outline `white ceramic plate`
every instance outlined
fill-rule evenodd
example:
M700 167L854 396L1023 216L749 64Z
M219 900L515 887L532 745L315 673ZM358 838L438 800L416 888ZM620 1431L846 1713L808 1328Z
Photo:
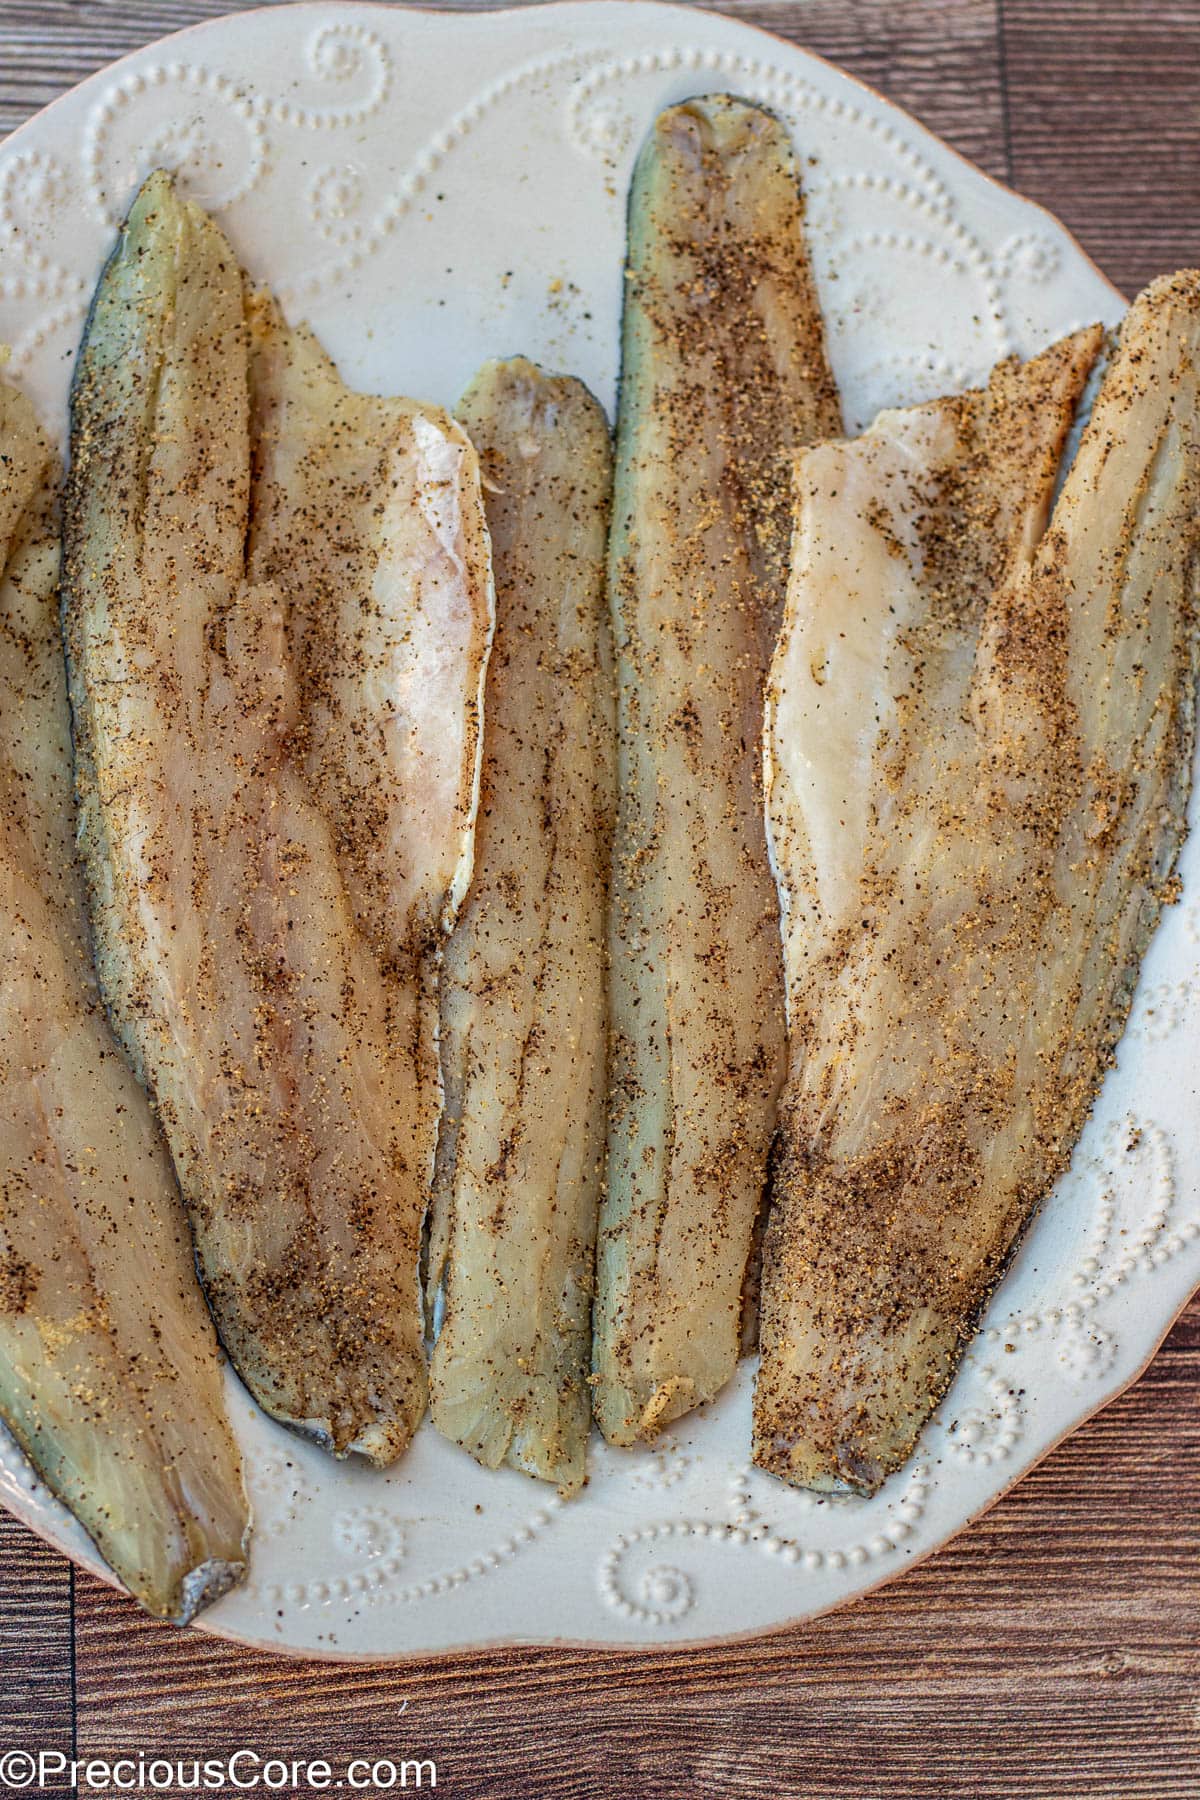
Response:
M273 282L293 317L309 319L352 382L451 404L481 358L519 351L583 377L611 409L615 392L625 190L634 150L658 108L696 92L729 88L775 106L790 122L805 167L814 255L849 422L980 378L1004 352L1030 353L1087 319L1117 320L1123 303L1053 219L985 178L912 121L832 68L758 32L691 9L601 1L470 17L328 3L281 7L216 21L140 52L60 100L0 147L0 338L13 343L16 373L60 429L74 348L95 275L137 181L156 163L178 168L188 190L217 213L253 274ZM1200 1132L1195 1053L1200 986L1200 836L1184 852L1185 894L1152 944L1121 1053L1067 1177L1043 1210L913 1464L872 1500L817 1501L748 1469L750 1370L715 1404L654 1449L625 1453L594 1444L589 1488L568 1506L516 1473L486 1473L426 1426L394 1472L337 1465L257 1413L232 1377L229 1389L252 1487L255 1529L251 1582L203 1616L203 1627L253 1644L332 1657L392 1657L503 1640L649 1645L755 1632L815 1614L888 1579L952 1535L1140 1370L1200 1279ZM36 1482L11 1445L2 1450L0 1499L87 1568L105 1573L83 1533Z

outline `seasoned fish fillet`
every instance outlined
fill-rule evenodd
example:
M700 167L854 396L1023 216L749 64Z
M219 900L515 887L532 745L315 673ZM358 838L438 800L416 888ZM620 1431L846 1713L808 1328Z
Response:
M507 1463L573 1491L585 1478L595 1237L604 1155L607 1051L605 904L614 786L614 719L604 569L611 486L611 451L604 413L579 381L548 376L524 359L486 365L465 394L458 413L483 459L497 591L497 628L487 684L487 727L473 886L446 955L441 1007L446 1102L435 1195L434 1254L447 1253L444 1321L431 1359L431 1414L436 1425L488 1467Z
M791 1055L766 1245L753 1456L760 1465L800 1485L870 1492L903 1461L951 1378L981 1309L1039 1201L1067 1165L1125 1020L1140 959L1165 900L1183 827L1192 756L1200 515L1200 275L1157 282L1131 309L1074 462L1046 527L1064 432L1098 342L1095 331L1066 340L1023 370L1003 364L986 392L882 417L860 441L812 450L798 462L798 510L787 611L771 674L765 733L769 827L784 907Z
M411 1032L414 1005L403 983L383 980L381 959L343 868L344 822L326 814L303 757L312 734L289 650L282 590L244 578L250 477L248 346L241 277L229 246L211 221L156 174L143 187L97 293L75 381L67 516L65 620L76 738L80 817L101 983L124 1044L155 1097L180 1178L217 1327L240 1373L265 1409L341 1454L353 1449L384 1465L402 1450L423 1411L426 1387L418 1251L429 1180L427 1133L414 1129L414 1079L423 1047Z
M253 483L249 555L250 576L273 581L286 599L291 660L299 675L304 767L335 832L340 869L388 986L394 1034L408 1057L407 1086L394 1111L408 1163L431 1187L443 1099L438 1047L438 983L441 952L471 878L481 758L484 681L494 620L490 548L476 453L461 427L439 409L410 400L362 395L348 389L310 331L289 328L269 294L249 298Z
M6 947L0 991L0 1414L47 1484L75 1514L115 1572L150 1613L184 1622L244 1575L248 1517L238 1454L227 1422L215 1335L196 1279L187 1227L167 1155L147 1105L107 1027L90 968L83 888L74 857L69 720L58 626L57 464L25 398L0 383L0 904Z
M248 561L250 580L273 582L285 599L291 661L297 672L306 774L335 834L340 866L362 928L396 980L397 1025L414 1052L406 1157L432 1170L440 1098L436 1038L436 959L470 882L479 780L484 681L494 619L489 543L476 452L460 427L442 410L413 400L362 395L348 389L310 331L288 328L269 295L250 296L252 438L254 470Z
M661 114L633 174L609 584L618 680L618 807L610 919L613 1088L598 1262L593 1409L607 1438L621 1444L649 1435L717 1392L736 1367L743 1280L763 1189L786 1053L777 902L765 851L759 748L762 685L784 602L793 451L840 429L837 395L825 358L822 320L808 262L797 165L785 129L770 113L723 95L688 101Z

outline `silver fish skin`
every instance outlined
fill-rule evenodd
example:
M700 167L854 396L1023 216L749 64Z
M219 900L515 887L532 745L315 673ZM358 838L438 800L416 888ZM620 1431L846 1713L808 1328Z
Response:
M790 1055L764 1260L761 1366L754 1403L754 1460L797 1485L870 1492L906 1460L971 1340L979 1314L1041 1199L1067 1165L1124 1025L1142 954L1174 886L1171 873L1184 832L1194 739L1200 501L1200 275L1186 273L1157 282L1131 307L1072 465L1050 510L1068 421L1098 347L1099 331L1075 335L1022 369L1002 365L987 391L883 417L861 439L801 457L789 603L771 674L764 736L769 828L785 918Z
M737 1366L745 1277L761 1202L786 1055L777 904L764 842L759 744L763 685L783 606L790 521L790 463L796 448L840 430L840 415L806 243L798 165L785 127L770 112L723 94L687 100L658 117L632 177L609 581L617 673L618 798L610 903L612 1087L594 1319L594 1412L605 1437L618 1445L649 1437L719 1391Z
M441 987L442 1051L446 1096L435 1189L432 1272L445 1265L445 1314L430 1363L433 1423L488 1467L509 1464L573 1493L585 1480L595 1239L604 1162L607 1050L605 908L614 793L615 728L604 562L611 493L611 447L604 413L583 385L517 358L484 366L456 409L482 458L497 591L497 627L486 692L487 725L473 884L447 951Z
M81 1523L117 1576L150 1614L183 1623L244 1577L250 1524L239 1455L230 1430L216 1338L195 1274L191 1244L170 1161L147 1102L109 1030L92 973L83 882L75 858L69 717L58 620L59 576L58 462L24 395L0 382L0 902L7 945L0 988L0 1415L43 1479Z

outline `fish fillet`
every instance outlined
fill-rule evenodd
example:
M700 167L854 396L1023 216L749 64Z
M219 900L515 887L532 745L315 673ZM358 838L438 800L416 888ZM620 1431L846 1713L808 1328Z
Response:
M771 673L765 732L769 826L784 908L791 1055L766 1241L754 1460L797 1485L869 1492L904 1461L951 1378L983 1306L1040 1199L1066 1166L1122 1030L1142 953L1171 890L1192 764L1200 507L1200 417L1197 410L1200 277L1188 273L1156 284L1133 305L1073 463L1046 525L1067 421L1097 347L1096 331L1068 339L1022 370L1002 364L987 391L883 417L857 442L815 449L799 460L797 519L786 617Z
M413 1082L422 1047L411 1032L411 998L388 980L342 865L344 822L325 813L304 756L310 731L290 652L282 590L245 579L250 466L248 341L241 274L221 232L160 173L141 191L96 295L73 392L64 612L76 734L81 843L88 872L98 966L108 1005L136 1069L152 1090L177 1167L216 1324L237 1368L265 1410L341 1454L354 1450L383 1465L402 1450L422 1414L426 1391L418 1249L430 1175L424 1133L413 1133Z
M0 384L0 904L7 946L0 988L0 1414L47 1484L74 1513L117 1575L152 1614L184 1622L244 1576L248 1516L239 1458L227 1421L215 1335L195 1275L190 1240L168 1157L146 1101L107 1028L91 969L83 887L74 856L69 719L58 625L57 462L24 397Z
M765 852L759 748L762 686L783 606L790 521L790 461L796 448L840 430L837 394L825 359L822 319L808 263L798 171L786 130L769 112L723 95L688 101L661 114L633 174L609 579L618 685L618 803L610 912L612 1077L607 1186L599 1237L593 1409L606 1437L621 1445L649 1435L718 1392L736 1367L743 1288L786 1060L777 900Z
M380 398L350 391L310 331L288 327L272 297L260 291L249 298L253 484L249 549L250 576L274 582L286 599L291 663L299 671L301 732L306 773L335 829L338 859L362 929L376 950L390 995L394 1031L410 1057L407 1089L395 1107L407 1159L431 1189L443 1099L438 1043L438 986L441 954L471 878L479 791L484 684L496 608L477 454L461 428L440 409L403 398Z
M460 427L441 409L414 401L361 394L347 388L311 331L289 328L269 294L249 297L251 424L254 469L248 559L250 580L272 582L284 596L291 662L297 672L305 771L320 805L334 826L339 861L360 924L401 991L402 1035L418 1047L412 1078L411 1158L431 1171L440 1099L436 1041L436 960L471 879L480 767L484 681L494 619L489 543L476 452Z
M441 1004L446 1101L435 1203L434 1266L447 1257L444 1321L430 1362L433 1423L489 1467L505 1462L573 1491L585 1480L595 1236L604 1158L607 1050L605 903L614 785L614 724L604 565L611 487L611 452L605 415L584 387L519 359L485 366L457 409L484 462L497 591L497 627L487 686L487 728L473 886L446 955Z

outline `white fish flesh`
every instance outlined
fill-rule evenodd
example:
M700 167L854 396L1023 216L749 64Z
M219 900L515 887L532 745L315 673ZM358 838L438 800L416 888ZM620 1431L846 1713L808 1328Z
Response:
M1123 1026L1140 959L1172 884L1191 772L1200 526L1200 416L1197 409L1200 276L1159 281L1132 307L1073 463L1050 512L1065 432L1099 343L1099 331L1077 333L1023 368L1001 364L985 391L882 417L860 440L814 449L799 458L797 517L786 615L770 678L765 734L769 829L785 919L790 1055L765 1252L753 1457L763 1467L801 1486L869 1492L904 1461L944 1391L1026 1223L1069 1160Z

